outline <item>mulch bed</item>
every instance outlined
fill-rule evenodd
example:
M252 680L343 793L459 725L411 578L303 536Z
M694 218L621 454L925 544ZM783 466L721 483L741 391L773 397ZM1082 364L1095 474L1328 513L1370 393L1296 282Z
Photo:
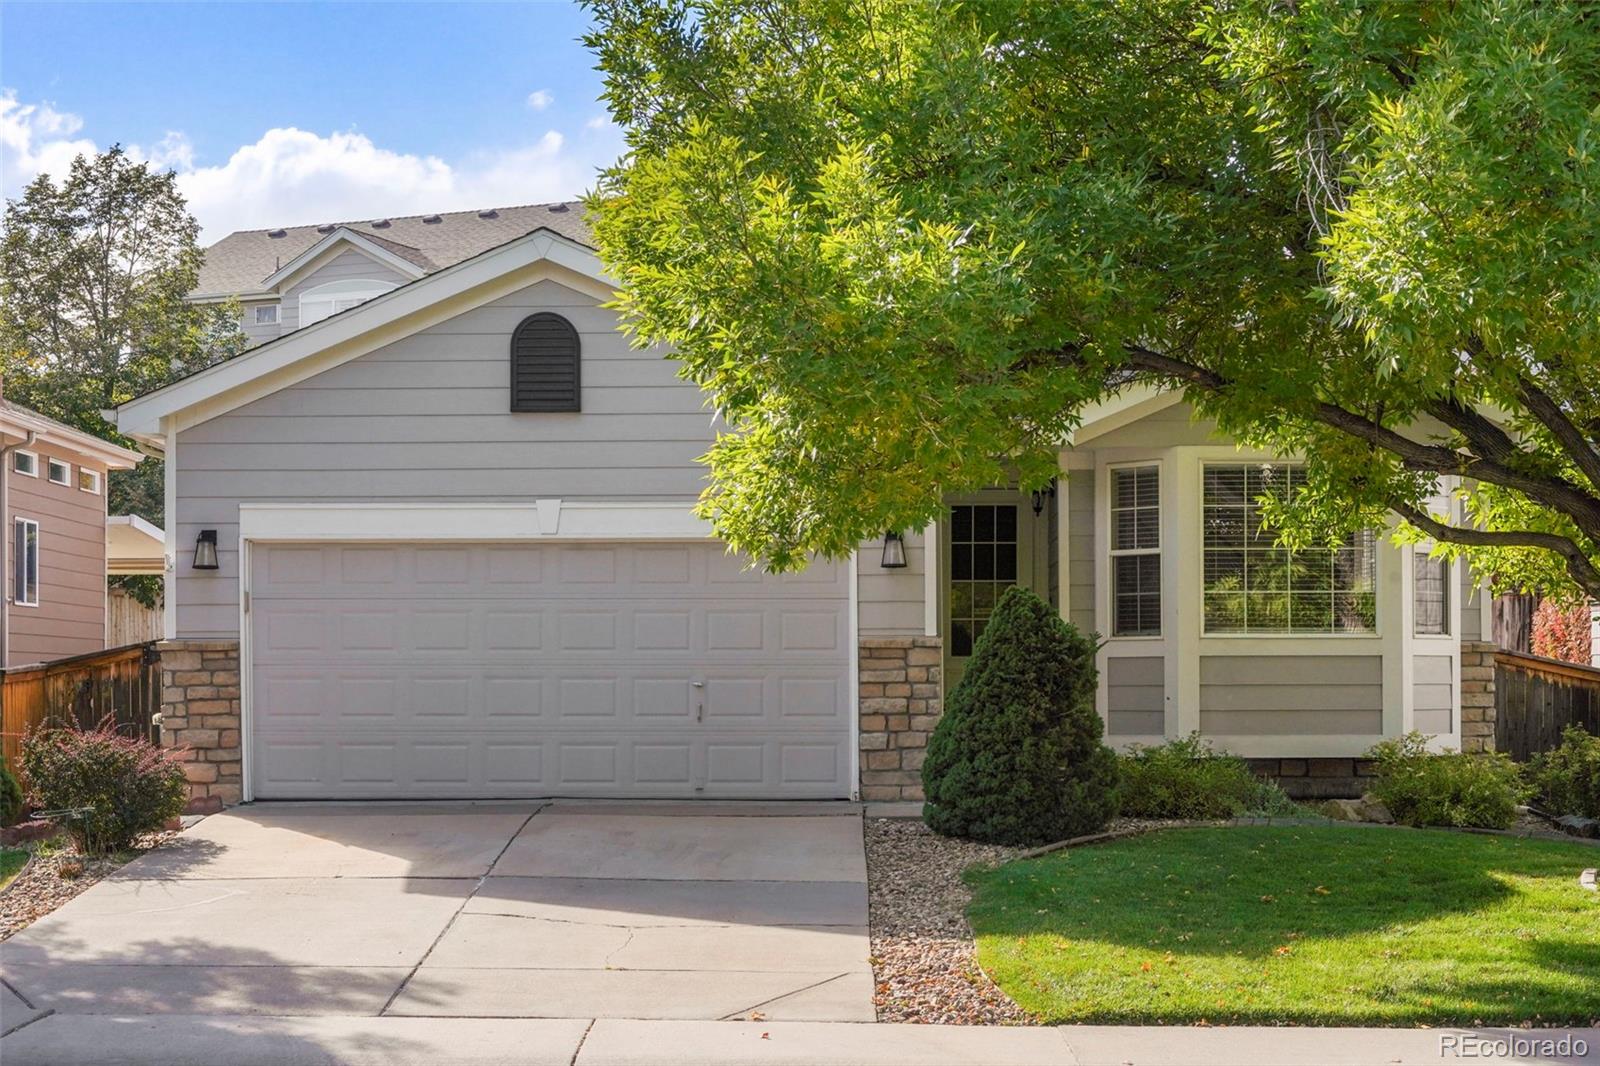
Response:
M62 842L35 847L34 858L0 894L0 941L4 941L33 922L56 909L138 856L171 840L177 834L169 831L141 837L134 850L99 859L87 859Z

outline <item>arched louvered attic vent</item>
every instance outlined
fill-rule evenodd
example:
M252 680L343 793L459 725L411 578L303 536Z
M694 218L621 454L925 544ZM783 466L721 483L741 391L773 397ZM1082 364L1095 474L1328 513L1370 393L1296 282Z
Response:
M570 322L555 313L541 312L525 318L514 331L511 343L511 411L516 412L580 411L580 346L577 332Z

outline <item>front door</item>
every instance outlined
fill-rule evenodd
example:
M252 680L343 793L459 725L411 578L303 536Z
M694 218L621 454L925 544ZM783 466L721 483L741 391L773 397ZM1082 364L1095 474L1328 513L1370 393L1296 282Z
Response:
M997 491L961 498L951 504L947 521L942 525L943 556L946 561L943 613L945 639L945 693L949 694L960 679L998 599L1013 584L1036 589L1036 546L1044 540L1040 528L1046 519L1035 515L1023 496L1011 491Z

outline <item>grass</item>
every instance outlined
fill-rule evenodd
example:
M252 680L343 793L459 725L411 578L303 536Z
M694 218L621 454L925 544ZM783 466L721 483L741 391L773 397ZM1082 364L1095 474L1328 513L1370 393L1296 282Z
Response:
M1578 887L1581 869L1600 864L1600 850L1575 844L1454 833L1312 826L1174 830L1058 853L971 874L975 897L970 909L980 964L1017 1003L1047 1023L1410 1025L1590 1025L1600 1017L1600 895Z
M0 890L12 881L28 861L29 853L26 849L0 848Z

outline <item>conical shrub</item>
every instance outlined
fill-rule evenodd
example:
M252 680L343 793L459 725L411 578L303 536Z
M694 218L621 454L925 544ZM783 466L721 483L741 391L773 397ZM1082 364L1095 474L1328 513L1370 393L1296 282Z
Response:
M924 820L937 833L1008 845L1035 845L1097 832L1117 813L1118 762L1113 752L1102 743L1103 726L1095 707L1097 674L1094 642L1063 621L1049 605L1027 589L1014 586L1003 595L976 645L964 676L947 698L944 713L930 739L922 774L925 795Z

